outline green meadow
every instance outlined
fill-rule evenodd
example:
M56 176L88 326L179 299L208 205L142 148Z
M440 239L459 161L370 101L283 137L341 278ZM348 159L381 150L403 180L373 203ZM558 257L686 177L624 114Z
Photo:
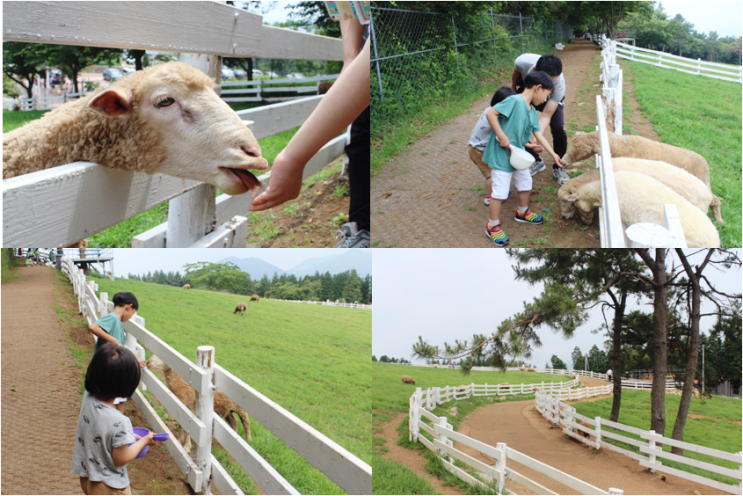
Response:
M372 408L375 451L373 461L373 494L436 494L425 479L403 465L383 458L384 451L383 424L390 421L401 412L408 412L410 398L417 388L456 386L470 384L499 384L506 381L512 385L570 381L570 377L548 375L531 372L488 372L474 371L468 376L463 376L459 369L419 367L372 362L372 373L374 390ZM480 494L481 490L468 485L444 469L435 456L418 443L411 443L408 438L408 417L397 426L398 438L386 441L399 444L407 448L420 450L428 458L427 471L440 478L448 485L455 485L468 494ZM435 408L432 413L438 416L445 416L456 430L465 416L480 407L492 404L491 397L473 397L468 399L449 402ZM517 401L533 399L534 394L526 395L512 395L498 397L497 401ZM416 379L416 384L402 384L401 375L407 375ZM459 413L455 417L449 410L455 404Z
M740 452L743 439L740 424L742 411L740 399L714 396L710 398L692 398L684 433L684 442L690 443L732 453ZM623 390L618 423L646 430L650 429L650 391ZM608 398L592 402L581 402L573 405L579 414L592 418L598 416L609 419L613 400ZM732 478L658 457L659 461L667 466L733 485L738 483ZM667 394L665 398L666 424L664 436L671 438L681 396ZM732 469L738 468L737 464L686 450L683 456ZM602 438L602 442L606 441L625 449L640 453L637 447L608 438ZM607 430L633 439L642 440L638 435L602 426L602 430ZM669 453L672 447L666 444L662 449Z
M203 345L215 346L215 362L367 463L371 463L371 371L369 357L371 353L371 311L274 301L262 299L257 303L249 303L245 317L231 313L237 304L249 300L244 296L195 289L191 290L124 279L95 279L101 292L107 292L110 300L117 291L133 292L139 300L139 315L146 320L145 327L189 359L195 361L197 347ZM341 489L255 420L251 418L252 446L302 494L345 494ZM257 493L237 465L229 463L227 454L215 447L215 456L225 462L236 481L249 493Z
M659 68L636 62L620 60L625 80L632 83L640 111L649 119L661 142L693 151L703 156L709 164L712 192L722 200L721 210L725 224L719 227L722 248L741 247L741 192L742 188L741 173L742 156L741 151L741 84Z

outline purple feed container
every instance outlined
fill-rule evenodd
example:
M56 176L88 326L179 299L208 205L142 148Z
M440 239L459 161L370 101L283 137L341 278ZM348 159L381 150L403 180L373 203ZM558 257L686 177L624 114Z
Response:
M133 432L141 438L149 434L150 431L148 429L140 427L133 427ZM155 434L152 438L156 441L163 442L169 439L169 433L161 433L159 434ZM135 459L141 458L146 455L148 451L149 445L147 445L138 454ZM130 447L133 443L129 443Z

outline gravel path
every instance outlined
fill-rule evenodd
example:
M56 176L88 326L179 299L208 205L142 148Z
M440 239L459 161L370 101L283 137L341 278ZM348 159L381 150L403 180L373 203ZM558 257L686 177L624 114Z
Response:
M77 391L78 379L73 358L69 352L53 306L55 302L55 287L53 270L47 267L24 267L16 270L20 278L2 285L2 494L82 494L78 478L70 473L71 461L80 406L80 397Z

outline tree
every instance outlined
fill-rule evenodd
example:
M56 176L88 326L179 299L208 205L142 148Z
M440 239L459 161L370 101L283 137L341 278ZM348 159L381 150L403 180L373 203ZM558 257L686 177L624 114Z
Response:
M240 270L234 263L230 262L222 264L218 264L207 262L196 262L198 263L185 264L186 278L192 286L202 286L214 290L225 290L237 294L241 288L245 286L245 278L249 278L248 274Z
M114 65L118 64L123 53L122 49L83 46L61 45L45 45L41 53L49 65L58 67L62 70L64 74L68 75L74 86L74 92L79 92L78 82L77 80L79 72L83 69L89 66L99 64L105 64Z
M600 373L604 373L608 370L610 365L607 355L605 351L599 349L597 345L594 344L590 350L588 356L589 370L593 372Z
M567 365L559 358L555 355L553 354L551 358L551 368L556 369L568 369Z
M377 362L378 361L375 355L374 356L373 354L372 359L373 362Z
M3 73L26 90L28 99L33 97L33 82L35 75L45 72L44 66L46 62L40 52L42 45L30 43L14 42L3 42Z
M576 346L571 354L572 366L573 370L583 370L583 367L585 367L585 361L583 356L578 346Z

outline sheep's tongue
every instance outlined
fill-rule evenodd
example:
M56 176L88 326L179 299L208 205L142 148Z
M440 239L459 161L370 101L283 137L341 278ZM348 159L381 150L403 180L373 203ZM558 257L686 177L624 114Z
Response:
M262 190L262 184L260 180L253 174L247 170L237 169L230 169L240 180L247 189L251 190L257 188Z

